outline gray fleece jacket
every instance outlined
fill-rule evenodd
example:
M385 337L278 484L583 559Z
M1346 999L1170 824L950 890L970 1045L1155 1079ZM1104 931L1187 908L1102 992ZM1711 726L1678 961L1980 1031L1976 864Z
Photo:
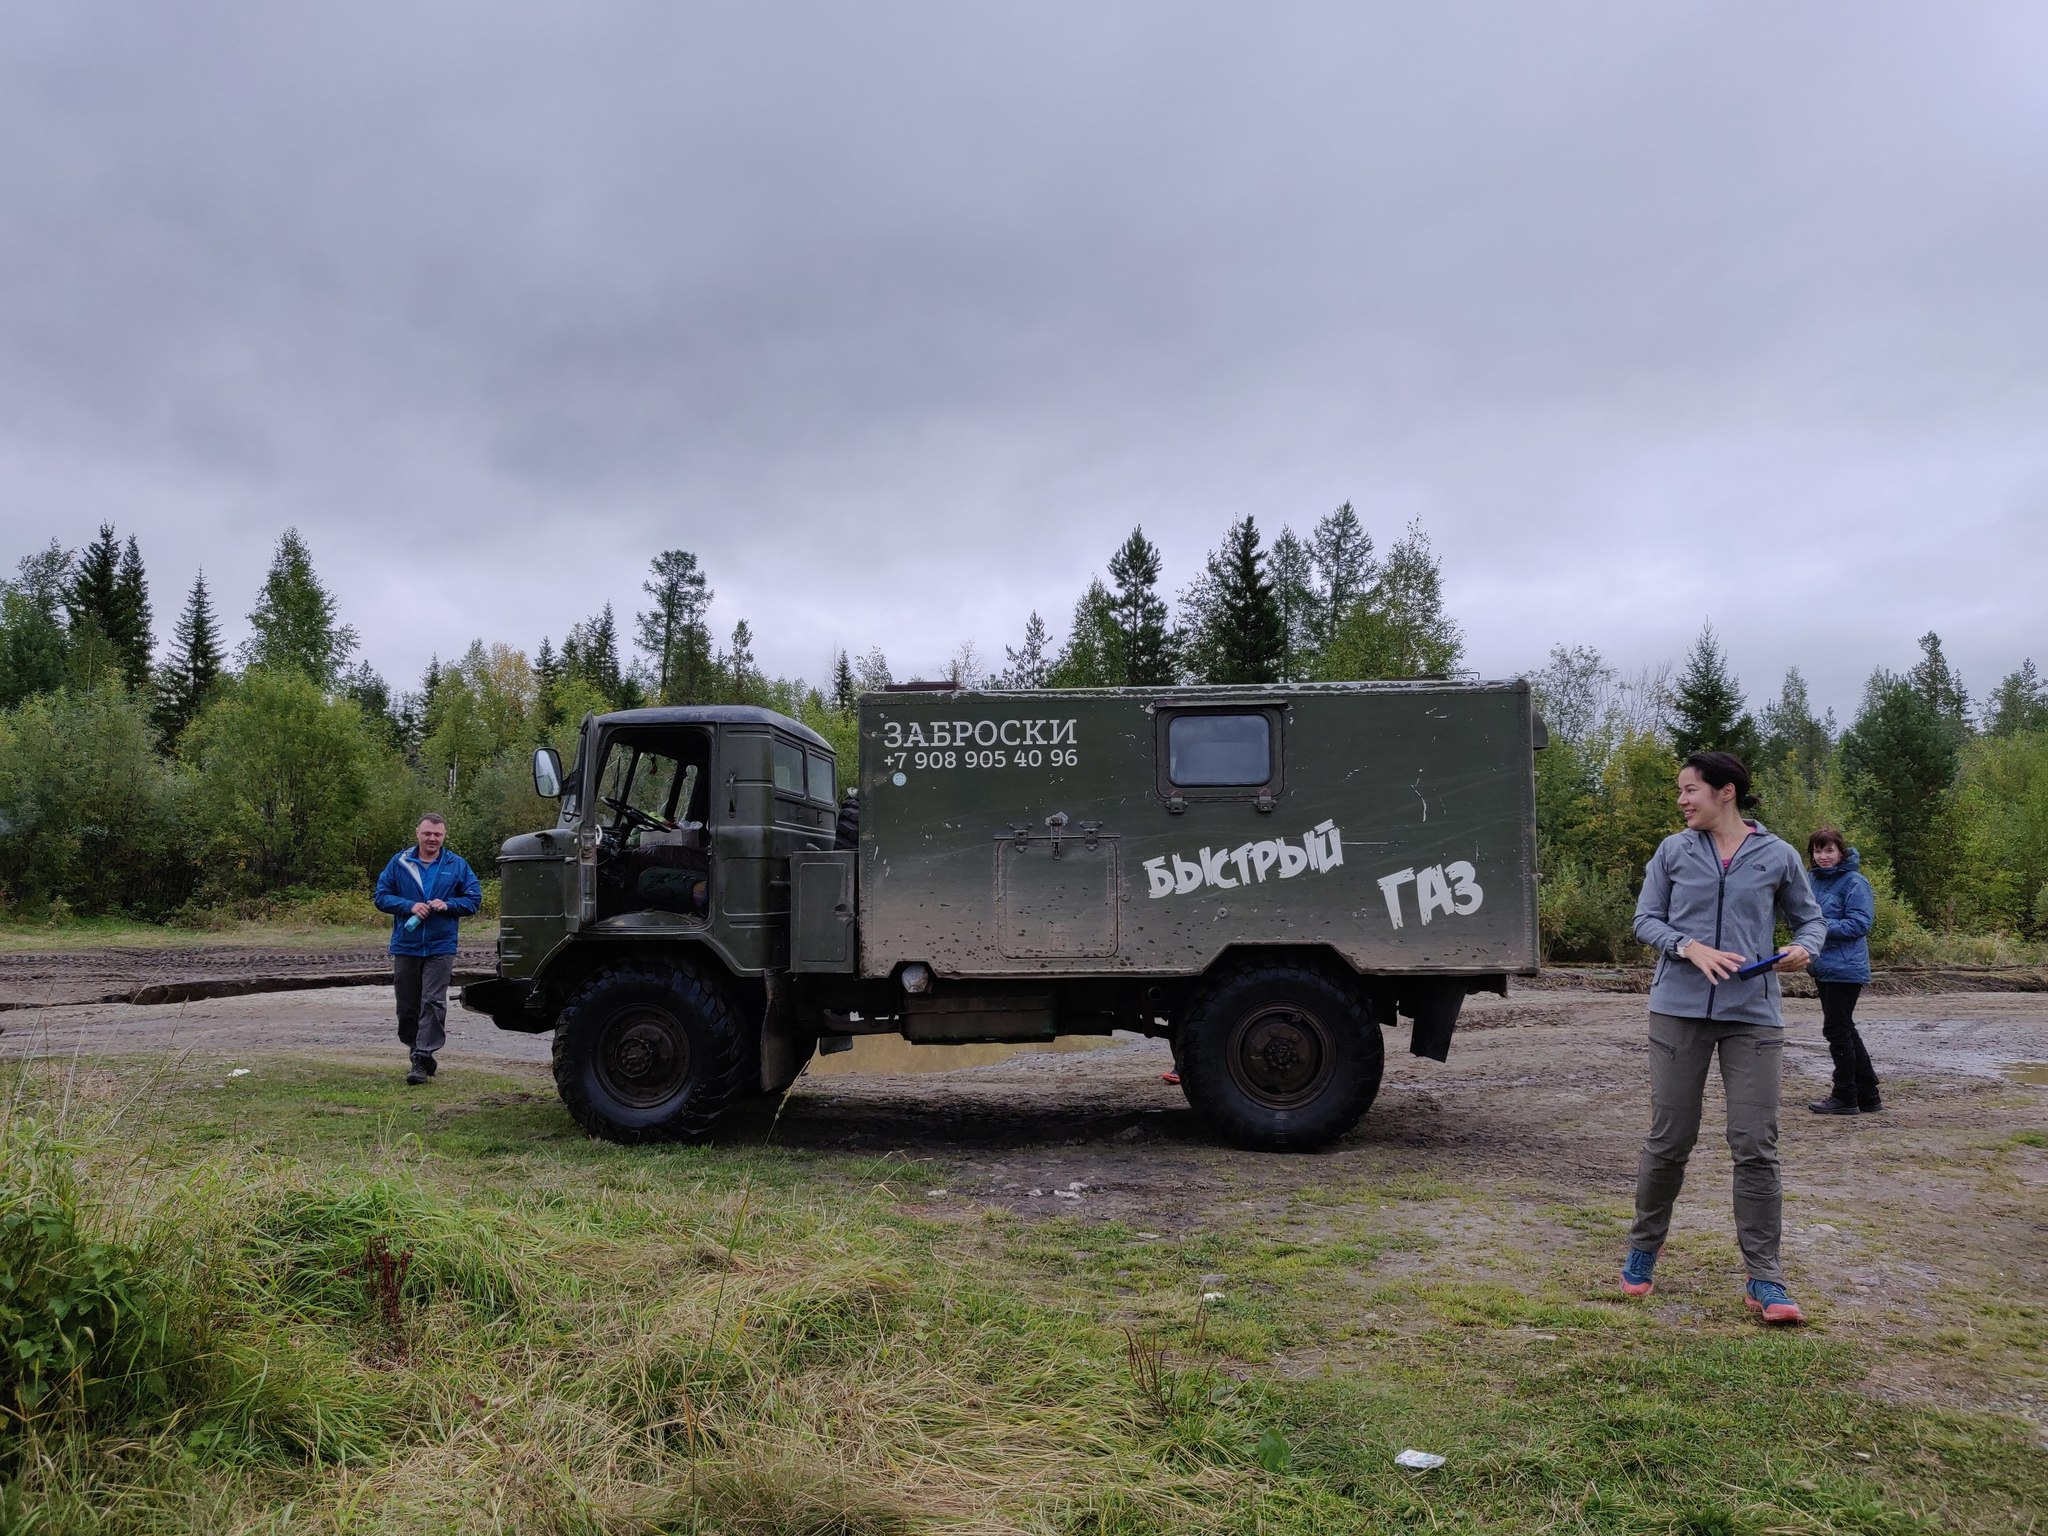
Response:
M1648 1003L1652 1012L1722 1023L1782 1025L1779 982L1775 972L1713 985L1691 962L1678 959L1674 951L1686 939L1759 959L1773 953L1776 916L1782 913L1796 943L1817 956L1825 945L1827 929L1796 850L1752 820L1750 836L1741 844L1724 872L1710 832L1688 830L1666 837L1648 862L1632 928L1637 939L1657 951L1659 960Z

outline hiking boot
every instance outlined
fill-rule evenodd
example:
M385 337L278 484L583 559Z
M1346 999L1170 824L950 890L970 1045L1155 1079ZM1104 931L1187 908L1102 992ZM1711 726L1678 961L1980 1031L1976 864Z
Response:
M1631 1248L1621 1269L1620 1284L1623 1295L1631 1297L1641 1297L1650 1294L1653 1288L1653 1270L1658 1254L1658 1250L1644 1250Z
M408 1085L415 1086L424 1084L436 1073L436 1063L432 1054L416 1053L411 1057L410 1068L405 1080Z
M1859 1101L1858 1109L1860 1113L1878 1113L1884 1108L1881 1098L1874 1098L1864 1101Z
M417 1052L413 1056L413 1064L423 1070L427 1077L432 1078L437 1072L437 1062L433 1053Z
M1805 1322L1802 1311L1788 1295L1784 1286L1778 1282L1751 1279L1747 1283L1745 1289L1745 1303L1748 1310L1759 1315L1764 1323L1772 1325L1793 1325Z
M1809 1108L1813 1113L1825 1115L1854 1115L1860 1112L1859 1106L1855 1101L1839 1099L1831 1093L1828 1097L1810 1103Z

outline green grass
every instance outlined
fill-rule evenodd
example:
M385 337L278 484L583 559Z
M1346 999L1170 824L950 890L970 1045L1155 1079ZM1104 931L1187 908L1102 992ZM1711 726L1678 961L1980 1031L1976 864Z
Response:
M1854 1335L1761 1333L1724 1288L1675 1266L1669 1288L1697 1303L1680 1325L1605 1297L1608 1213L1519 1212L1566 1234L1565 1245L1466 1267L1439 1227L1489 1198L1431 1178L1371 1187L1176 1239L1077 1216L1037 1221L922 1199L946 1175L893 1160L747 1145L627 1150L583 1140L536 1077L448 1072L424 1095L382 1071L264 1056L240 1079L207 1062L11 1067L0 1084L11 1154L0 1168L0 1254L51 1273L88 1249L130 1300L122 1323L148 1347L93 1356L0 1431L0 1531L1048 1532L1057 1533L1590 1532L1673 1533L2020 1531L2043 1521L2048 1459L2017 1420L1887 1404L1860 1386L1875 1358ZM1449 1457L1434 1473L1404 1472L1392 1457L1410 1445ZM2038 1342L2039 1314L2011 1304L2001 1326ZM46 1219L32 1231L3 1217L33 1195Z

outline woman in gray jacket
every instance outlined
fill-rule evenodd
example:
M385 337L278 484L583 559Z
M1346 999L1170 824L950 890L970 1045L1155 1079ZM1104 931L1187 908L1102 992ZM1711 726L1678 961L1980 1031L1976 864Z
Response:
M1631 1245L1622 1270L1622 1290L1629 1296L1647 1295L1699 1127L1707 1072L1717 1053L1727 1102L1727 1138L1734 1160L1733 1206L1747 1276L1745 1305L1769 1324L1803 1322L1802 1312L1786 1293L1779 1255L1782 1199L1777 1144L1783 1033L1777 972L1804 970L1825 943L1826 929L1796 850L1741 813L1756 804L1745 765L1731 753L1697 752L1687 757L1678 777L1677 803L1687 829L1666 838L1649 861L1634 920L1634 935L1660 957L1649 998L1652 1125L1640 1157ZM1739 970L1775 954L1775 921L1782 912L1794 940L1770 968L1744 978Z

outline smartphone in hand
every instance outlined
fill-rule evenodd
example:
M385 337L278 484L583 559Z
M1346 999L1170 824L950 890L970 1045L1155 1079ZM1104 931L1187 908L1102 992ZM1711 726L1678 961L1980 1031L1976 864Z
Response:
M1733 975L1742 978L1753 977L1769 970L1786 956L1787 951L1780 952L1752 962L1739 968Z

